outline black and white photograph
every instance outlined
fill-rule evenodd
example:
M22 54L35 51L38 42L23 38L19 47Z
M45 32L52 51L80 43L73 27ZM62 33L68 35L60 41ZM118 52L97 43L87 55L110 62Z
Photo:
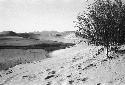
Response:
M0 0L0 85L125 85L125 0Z

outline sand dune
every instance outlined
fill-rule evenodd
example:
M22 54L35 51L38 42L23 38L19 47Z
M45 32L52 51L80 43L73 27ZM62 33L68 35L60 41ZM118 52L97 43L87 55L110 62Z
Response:
M125 69L122 68L125 68L125 56L123 53L122 55L118 54L109 54L114 58L111 60L107 58L105 52L103 51L99 53L98 51L103 47L89 46L83 45L83 48L81 45L77 45L71 48L68 48L64 50L54 51L56 52L51 53L53 56L53 58L46 59L41 61L28 64L26 64L18 65L6 71L2 71L0 74L1 75L0 80L1 85L125 85Z

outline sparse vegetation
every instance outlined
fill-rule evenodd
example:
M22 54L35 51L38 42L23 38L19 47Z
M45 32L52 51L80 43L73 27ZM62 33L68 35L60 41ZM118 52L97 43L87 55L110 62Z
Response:
M76 35L80 36L84 38L88 39L90 44L101 45L105 46L107 49L107 58L108 56L109 58L108 53L111 47L116 47L125 43L125 4L120 0L113 0L115 1L107 0L96 0L93 4L89 5L88 6L87 10L83 11L83 13L80 13L77 17L76 27L78 28Z
M21 64L30 63L35 61L39 61L46 58L49 58L48 52L42 49L1 49L0 52L0 70L7 70L7 69L15 66Z

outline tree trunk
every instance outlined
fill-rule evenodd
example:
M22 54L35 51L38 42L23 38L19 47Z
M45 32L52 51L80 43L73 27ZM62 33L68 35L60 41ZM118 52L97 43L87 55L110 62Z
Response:
M107 55L106 53L108 59L109 57L109 43L107 39L107 46L106 44L107 48Z
M108 59L109 55L108 57L108 51L109 47L107 44L107 55L106 53Z

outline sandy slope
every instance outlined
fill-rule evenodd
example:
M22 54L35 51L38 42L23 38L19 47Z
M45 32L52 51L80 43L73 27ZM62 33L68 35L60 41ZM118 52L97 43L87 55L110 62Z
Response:
M4 71L0 73L0 84L3 85L125 85L125 61L125 55L119 55L113 54L111 55L115 57L111 60L107 59L105 54L104 52L100 52L102 53L98 55L98 50L102 48L100 47L91 46L81 45L77 45L77 46L63 50L56 51L50 54L53 58L46 59L42 61L33 63L15 66L15 67L8 70L9 71Z

